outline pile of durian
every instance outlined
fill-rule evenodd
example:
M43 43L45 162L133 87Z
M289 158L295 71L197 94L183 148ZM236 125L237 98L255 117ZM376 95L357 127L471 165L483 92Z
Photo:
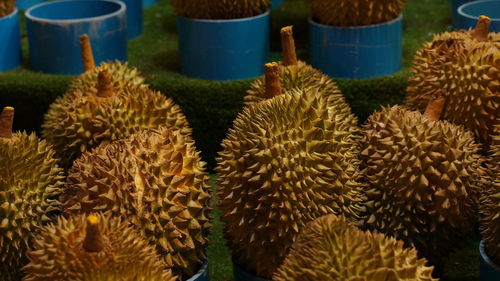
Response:
M206 261L205 250L209 228L209 195L206 170L191 137L191 130L179 106L162 94L149 88L137 70L119 62L109 62L95 67L89 38L84 35L81 39L82 57L86 72L74 80L66 93L52 104L43 124L42 139L22 132L12 132L14 108L5 106L0 117L0 248L0 281L25 280L124 281L176 281L186 280L195 274Z

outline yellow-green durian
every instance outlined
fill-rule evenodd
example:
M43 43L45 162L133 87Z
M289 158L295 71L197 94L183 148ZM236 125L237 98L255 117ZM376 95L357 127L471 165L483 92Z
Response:
M436 35L432 42L425 43L423 48L417 52L412 68L412 75L409 79L405 104L412 109L423 111L435 92L444 90L447 97L443 112L443 119L463 126L472 131L480 142L488 146L491 141L489 136L492 132L494 126L498 126L499 122L496 117L500 109L500 33L488 33L490 21L488 17L481 17L475 30L453 32Z
M216 0L172 0L171 4L179 15L187 18L198 19L238 19L256 16L264 13L269 10L271 4L271 0L226 0L222 1Z
M176 276L191 277L206 259L204 249L207 243L207 233L209 229L208 206L210 198L206 182L207 178L204 168L205 163L201 161L192 141L177 130L166 127L152 130L147 130L110 144L104 144L91 151L85 153L75 161L69 173L64 193L62 197L64 214L81 213L90 213L98 211L111 211L114 215L126 218L139 229L149 242L155 245L160 256Z
M363 227L375 230L404 241L409 246L415 246L423 256L435 262L447 255L455 240L471 231L476 221L478 197L485 183L485 171L482 166L483 158L478 154L479 146L475 143L473 135L461 126L438 120L444 101L444 97L438 97L430 103L424 115L398 106L384 108L370 116L363 129L364 136L361 142L363 172L368 200Z
M308 223L301 232L284 262L274 274L273 280L278 281L411 281L438 281L432 277L432 267L426 266L426 260L418 258L416 248L404 248L404 243L393 238L387 237L382 234L377 234L362 231L341 216L327 215Z
M281 28L281 38L283 53L283 60L279 65L279 76L280 84L285 94L289 91L295 88L303 89L313 87L320 88L322 93L329 99L331 103L335 103L336 110L344 113L354 127L357 125L357 118L351 114L351 110L344 97L333 80L316 69L297 59L294 40L293 41L292 26ZM268 99L266 92L266 76L262 76L253 82L244 99L245 106L248 106Z
M353 220L362 207L361 185L356 181L358 170L357 128L349 121L351 117L331 103L321 92L321 88L312 87L304 90L297 89L245 108L238 116L222 145L223 149L217 160L218 183L221 187L219 194L222 219L225 223L225 229L235 261L260 277L270 278L275 270L282 262L299 231L310 220L328 214L344 214ZM274 73L274 83L279 81L278 74ZM278 82L276 92L281 93Z
M32 249L28 252L29 262L23 269L25 275L22 281L144 281L178 281L160 259L154 247L145 240L138 230L129 225L128 221L106 214L93 214L88 216L82 215L76 215L69 218L59 217L55 223L42 228L39 236L35 239Z
M141 86L118 89L113 88L111 74L104 68L100 70L97 87L78 88L57 99L51 106L42 125L42 136L56 149L58 157L62 159L62 166L69 168L74 160L84 152L93 148L102 143L108 143L118 139L124 138L147 129L152 129L161 126L171 126L186 135L190 135L191 131L187 120L180 107L174 103L172 99L166 97L161 93Z
M54 157L55 153L46 141L38 139L36 135L23 132L12 133L12 124L14 109L10 107L5 107L0 116L0 259L0 280L5 281L19 280L20 274L19 270L26 262L26 252L31 245L33 238L39 227L50 221L55 212L61 208L57 198L62 191L63 181L62 169L56 167L57 159Z
M497 130L495 135L492 136L492 145L490 149L489 170L491 182L487 189L482 194L480 209L481 225L481 232L485 246L485 250L488 256L495 264L500 265L500 130Z
M314 19L323 24L327 25L343 27L354 26L364 26L382 23L390 21L398 17L401 13L404 7L405 0L309 0L311 7L311 12Z

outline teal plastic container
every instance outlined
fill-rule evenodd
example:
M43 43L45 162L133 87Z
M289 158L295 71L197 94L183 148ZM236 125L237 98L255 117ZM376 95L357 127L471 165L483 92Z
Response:
M258 277L251 274L247 272L242 268L240 266L233 262L233 267L234 281L271 281L271 280Z
M143 32L143 0L119 0L126 4L127 25L127 29L128 39L133 39L139 37Z
M264 65L268 59L269 49L270 15L269 11L263 14L253 17L239 19L219 20L193 19L177 16L177 32L179 39L179 51L181 71L184 75L194 78L219 81L239 80L258 77L264 73Z
M204 263L199 271L192 277L187 280L188 281L209 281L208 268L208 262Z
M374 25L357 27L336 27L317 23L313 19L309 18L310 54L311 65L332 77L345 78L368 78L392 74L400 70L402 66L402 47L403 17L401 14L399 17L389 22Z
M17 0L16 3L17 8L22 11L26 10L33 6L41 3L45 1L43 0Z
M475 0L451 0L452 10L452 27L455 29L460 29L460 18L458 14L458 8L462 5Z
M499 281L500 279L500 265L497 265L493 263L493 262L488 256L485 251L484 246L484 241L481 241L479 246L480 256L481 254L480 269L480 281Z
M14 9L12 13L6 16L0 18L0 71L4 71L12 69L17 67L21 62L20 32L19 17L18 9Z
M500 32L500 0L484 0L480 1L475 1L461 5L458 9L459 23L459 29L465 29L474 28L478 20L479 16L483 15L487 16L491 18L490 32Z

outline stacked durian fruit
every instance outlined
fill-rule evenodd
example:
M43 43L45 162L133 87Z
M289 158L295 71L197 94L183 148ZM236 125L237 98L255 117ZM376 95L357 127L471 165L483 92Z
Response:
M195 274L206 262L205 249L210 222L208 217L210 196L208 190L205 168L191 137L191 130L179 107L170 99L146 86L138 71L119 62L104 63L97 68L94 63L89 38L81 36L82 57L86 72L72 82L67 93L52 104L43 124L44 141L25 133L12 133L13 108L5 107L0 119L0 202L1 208L0 241L1 251L0 280L42 280L123 281L186 280ZM66 169L67 179L62 175Z

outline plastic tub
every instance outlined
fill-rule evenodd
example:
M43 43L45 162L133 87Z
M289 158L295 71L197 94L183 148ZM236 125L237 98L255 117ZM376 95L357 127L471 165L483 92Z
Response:
M452 10L452 27L455 29L460 29L460 18L458 14L458 8L462 5L466 3L474 1L475 0L451 0Z
M481 258L480 265L480 281L496 281L500 280L500 266L493 263L493 262L488 256L485 251L484 246L484 241L481 241L479 247L480 254Z
M127 20L127 28L128 40L133 39L139 37L143 32L143 0L118 0L125 3L127 8L126 10Z
M179 49L181 72L187 76L200 79L224 81L252 78L262 75L264 69L263 65L267 62L269 50L270 15L269 11L264 14L248 18L229 20L213 20L191 19L177 16L177 32L179 39Z
M47 73L76 75L84 72L79 44L79 37L83 34L87 34L92 42L93 54L97 65L103 61L116 60L127 61L127 31L125 5L121 2L106 0L63 0L43 3L30 8L26 13L31 69Z
M500 0L484 0L482 1L475 1L461 5L458 9L459 22L460 24L459 29L465 29L474 28L478 20L479 16L483 15L487 16L491 18L490 32L500 32Z
M186 281L209 281L208 270L208 264L209 263L205 262L197 273L193 276Z
M337 27L320 24L309 18L310 34L310 56L312 66L322 71L326 74L332 77L347 78L368 78L392 74L400 70L402 66L402 41L403 17L401 14L399 17L389 22L375 25L356 27Z
M6 16L0 18L0 43L0 64L0 71L4 71L12 69L18 66L21 62L20 32L19 17L18 9L14 9L12 13Z

